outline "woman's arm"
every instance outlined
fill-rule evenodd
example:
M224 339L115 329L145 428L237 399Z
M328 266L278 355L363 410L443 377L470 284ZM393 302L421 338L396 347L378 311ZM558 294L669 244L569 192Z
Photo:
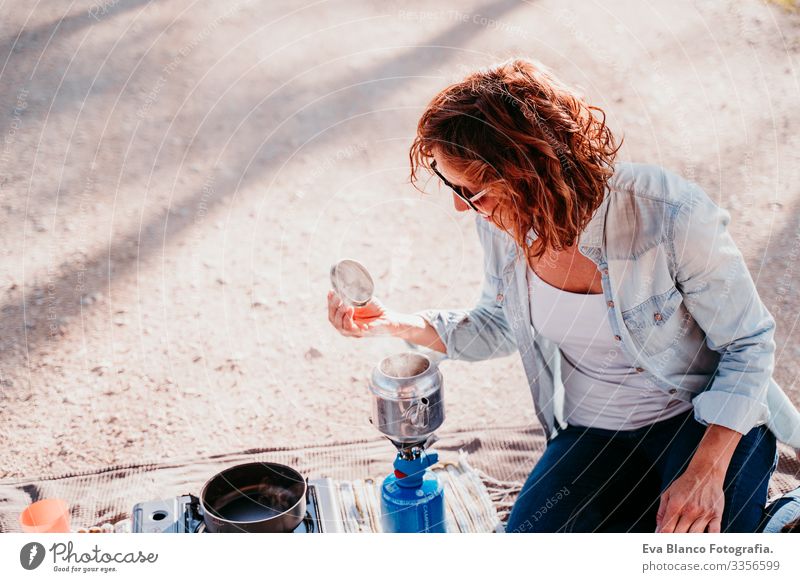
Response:
M718 206L696 185L685 183L691 198L678 209L674 227L672 252L676 270L676 283L692 316L705 333L707 346L721 354L717 370L709 388L693 399L695 419L708 427L687 468L662 494L657 517L659 532L719 532L724 504L723 483L733 454L742 436L756 426L767 422L769 415L766 396L773 372L775 345L773 339L775 322L761 301L743 258L727 230L730 215Z
M328 291L328 318L332 325L343 335L349 337L363 337L388 334L406 341L410 347L423 346L431 350L445 354L453 359L481 360L504 355L514 350L515 345L501 308L493 307L488 302L489 292L485 291L477 306L471 310L430 310L415 314L402 313L387 309L380 300L374 297L365 305L356 307L347 305L337 296L334 289ZM492 286L487 280L487 288L491 290Z
M413 314L401 313L388 309L375 297L365 306L358 307L346 306L331 289L328 294L328 317L333 326L345 336L358 337L388 334L404 340L411 347L423 346L434 351L442 353L451 359L474 361L490 359L510 354L517 350L514 334L504 315L501 292L502 286L500 277L493 275L501 270L512 249L510 239L479 217L475 217L480 242L483 249L484 281L480 297L473 309L429 309Z
M691 197L677 211L672 241L677 285L683 295L686 308L705 333L707 345L721 355L711 386L693 399L696 419L706 425L718 424L746 435L754 426L766 423L769 418L766 396L774 368L774 320L760 299L743 257L727 230L730 217L727 211L719 207L696 185L686 183Z

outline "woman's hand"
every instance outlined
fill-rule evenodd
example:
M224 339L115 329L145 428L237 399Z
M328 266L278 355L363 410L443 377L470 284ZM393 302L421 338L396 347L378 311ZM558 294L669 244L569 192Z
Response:
M416 314L405 314L389 310L377 299L373 297L365 306L356 307L345 305L333 290L329 290L327 298L328 306L328 318L332 325L343 335L349 337L365 337L379 335L390 335L445 354L447 349L437 332L424 318Z
M364 337L378 335L392 334L398 326L398 317L384 307L382 303L374 297L364 306L355 307L344 304L341 299L333 290L329 290L327 297L328 307L328 318L332 325L343 335L349 337Z
M720 476L716 473L695 469L690 467L670 485L661 496L657 517L657 525L656 532L667 533L720 533L721 521L725 501L723 488L724 474Z
M725 501L723 487L726 474L733 454L743 435L736 431L721 425L709 424L685 471L662 493L657 516L657 532L674 533L698 532L719 533L721 528L721 520Z

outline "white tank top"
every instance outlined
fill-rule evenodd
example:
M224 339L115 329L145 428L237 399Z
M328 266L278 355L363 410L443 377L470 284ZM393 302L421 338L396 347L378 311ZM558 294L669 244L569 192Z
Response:
M562 380L565 388L564 419L569 425L586 426L614 430L634 430L680 414L692 408L692 404L672 396L659 389L642 373L636 371L616 341L608 319L608 308L603 294L585 294L566 292L544 282L529 266L528 275L531 321L535 331L558 345L562 356Z

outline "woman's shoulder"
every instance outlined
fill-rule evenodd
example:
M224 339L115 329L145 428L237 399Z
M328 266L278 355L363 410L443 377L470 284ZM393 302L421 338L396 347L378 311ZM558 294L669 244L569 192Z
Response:
M716 217L720 210L699 185L659 165L624 162L615 164L614 173L608 184L609 202L605 218L606 230L606 239L611 248L636 255L664 241L671 241L676 237L682 237L681 226L686 224L689 216L700 218L700 222Z
M617 162L614 167L614 172L608 184L609 190L621 197L627 196L641 203L659 203L673 207L680 207L704 194L702 190L697 184L673 171L658 165L632 162Z

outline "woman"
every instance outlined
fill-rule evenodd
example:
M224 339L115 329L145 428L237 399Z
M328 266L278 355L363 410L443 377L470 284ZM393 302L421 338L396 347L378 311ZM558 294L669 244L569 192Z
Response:
M548 444L517 499L505 529L512 532L572 531L753 532L762 518L769 479L777 464L776 438L800 448L800 415L772 379L774 321L761 302L741 256L726 230L729 217L696 186L658 167L615 162L619 145L605 123L603 111L588 104L539 65L516 59L476 73L440 92L424 110L410 154L414 184L425 167L452 189L456 211L476 211L478 232L485 254L485 282L479 303L471 310L429 310L410 315L387 310L377 299L363 308L346 307L332 291L328 295L329 320L342 334L357 337L386 333L462 360L482 360L519 351Z

